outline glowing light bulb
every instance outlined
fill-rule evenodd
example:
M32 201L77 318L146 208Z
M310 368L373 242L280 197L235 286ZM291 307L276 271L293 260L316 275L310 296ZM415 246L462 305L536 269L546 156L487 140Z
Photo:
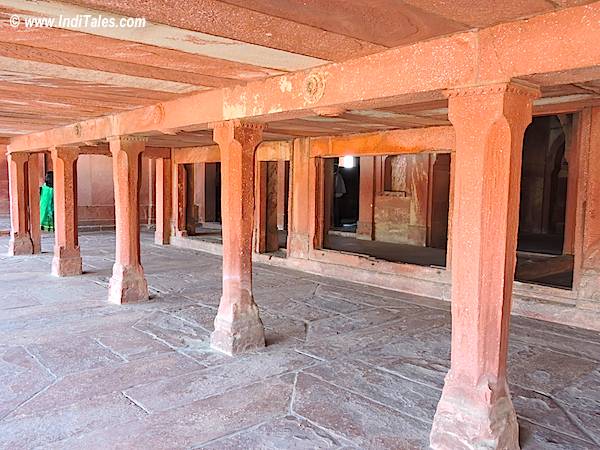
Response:
M354 167L354 157L352 156L345 156L340 158L339 162L339 166L348 169L350 169Z

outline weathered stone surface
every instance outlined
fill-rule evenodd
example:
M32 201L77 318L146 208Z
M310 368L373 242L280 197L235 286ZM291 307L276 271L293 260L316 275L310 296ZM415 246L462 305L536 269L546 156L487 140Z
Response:
M168 308L166 312L176 317L195 326L200 327L208 331L212 331L214 327L214 320L217 313L217 309L198 305L186 305L180 307Z
M265 338L268 345L277 345L282 344L295 345L305 340L307 331L307 326L306 322L281 315L264 309L261 314L261 319L265 328Z
M223 450L231 450L244 448L251 449L271 450L290 449L299 450L304 449L308 450L317 449L334 449L349 448L345 439L336 438L306 420L293 416L287 416L265 424L256 428L218 440L210 444L201 447L202 449Z
M196 447L213 440L278 417L284 416L287 412L292 394L293 376L290 375L271 379L199 401L161 413L148 416L146 420L125 423L68 440L56 447L67 449L96 448L159 449L189 448Z
M64 407L7 420L0 422L0 447L7 448L32 448L46 445L80 434L141 418L146 415L141 409L134 405L121 394L110 394L105 396L87 400Z
M151 302L127 305L111 305L106 302L107 283L111 273L114 236L104 233L83 234L80 239L82 257L96 268L77 278L63 279L50 276L51 253L24 257L0 257L0 291L23 296L14 307L0 308L0 341L11 345L0 346L0 405L6 423L33 425L20 429L20 442L10 448L32 447L27 444L62 439L44 445L51 448L186 448L205 445L212 448L426 448L437 396L450 363L450 320L447 303L285 270L278 282L279 268L254 264L256 282L265 276L265 288L255 292L264 324L267 347L258 352L232 358L210 349L208 339L221 291L220 261L213 256L151 244L152 236L142 235L144 265L149 280L156 285ZM509 368L515 367L508 377L521 430L521 449L590 449L598 447L600 374L597 333L536 320L517 318L511 331ZM36 346L51 356L52 368L63 375L56 378L23 349ZM102 414L108 410L103 399L123 398L144 415L132 417L120 400L114 400L116 421ZM317 297L333 301L328 306L315 304L326 316L312 321L307 311L318 309L309 303L319 289ZM53 245L51 236L44 235L42 245L47 252ZM295 377L298 373L294 408L289 409ZM60 420L46 430L46 423L55 411ZM339 313L348 303L366 308ZM6 440L18 440L8 426ZM415 438L414 444L401 442L406 436ZM0 237L0 248L8 242ZM64 417L69 410L73 421Z
M509 380L513 383L543 393L551 394L560 387L569 385L574 380L583 377L591 372L598 366L596 362L537 347L528 347L526 351L512 355L509 366Z
M433 421L433 416L441 391L419 383L410 381L372 366L353 360L337 360L331 363L318 365L307 369L303 372L314 376L334 385L362 395L397 410L402 411L413 417L427 421Z
M580 440L572 437L531 423L525 420L520 421L519 439L521 450L530 449L535 450L539 449L548 450L590 450L598 447L598 444L593 444L589 442Z
M173 378L135 387L126 391L127 395L150 411L160 411L183 405L248 384L284 373L298 370L313 365L317 360L290 350L275 352L261 352L236 359L232 359L224 364Z
M200 364L189 358L174 352L152 357L139 359L131 362L67 375L55 382L29 402L20 406L11 416L32 415L41 411L49 411L90 398L123 391L137 385L163 379L176 377L183 374L192 372L204 368Z
M24 402L28 400L48 386L54 381L54 377L30 354L22 347L13 346L15 347L0 347L0 420Z
M289 317L296 318L306 321L313 321L336 315L337 313L327 310L313 307L301 302L291 300L277 296L279 299L274 301L270 301L264 304L264 308L273 312L277 311L278 313Z
M147 334L129 327L114 328L95 334L95 340L103 346L107 348L113 353L128 361L145 357L158 355L172 350L170 347Z
M297 381L295 398L292 407L293 411L327 430L334 430L361 448L387 448L420 449L427 447L429 424L383 406L368 399L319 380L309 375L300 374Z
M449 367L450 349L450 330L446 327L439 327L428 331L413 334L409 332L406 336L391 338L389 343L355 354L355 358L378 367L382 367L405 378L442 389L445 376Z
M57 376L62 376L69 373L90 369L94 369L113 365L124 361L124 359L101 345L96 341L88 337L82 339L69 341L59 340L43 344L33 344L28 346L28 351L32 354L52 373Z
M518 386L511 386L511 393L514 407L517 412L519 417L526 419L530 422L554 431L560 430L563 433L584 440L590 440L580 425L581 420L573 419L573 416L565 411L565 407L560 400L555 399L551 396L524 389ZM584 406L580 404L579 407Z
M400 313L396 312L392 312L384 309L366 309L348 314L334 316L314 321L309 324L308 330L307 341L315 342L324 337L342 334L395 320L400 318Z
M205 342L208 334L206 330L165 312L157 311L152 313L135 324L134 328L157 338L173 348L180 348L191 347Z

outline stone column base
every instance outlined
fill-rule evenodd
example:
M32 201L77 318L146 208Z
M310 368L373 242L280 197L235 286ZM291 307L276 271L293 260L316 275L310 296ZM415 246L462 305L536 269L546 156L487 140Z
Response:
M156 231L155 232L154 239L154 243L158 245L169 245L170 241L168 237L164 236L163 232L158 230Z
M29 233L21 235L11 235L9 243L8 255L10 256L29 255L33 254L33 243Z
M489 386L480 386L467 389L453 386L448 376L437 408L430 437L430 448L436 450L519 450L519 429L516 414L509 395L507 385L505 387L507 395L499 398L494 402L490 403L495 395Z
M309 252L310 248L310 238L307 234L294 232L289 232L288 244L288 256L297 258L308 259Z
M79 249L67 251L61 248L56 250L52 262L52 275L60 277L82 275L82 258L81 260Z
M356 238L358 239L367 240L373 240L373 227L372 223L362 222L359 221L357 224L356 234Z
M113 267L113 274L109 283L109 302L118 304L142 302L149 299L148 289L142 266L123 266L116 262Z
M252 308L246 311L242 314L236 314L232 321L222 318L219 313L214 321L215 329L211 335L211 347L216 350L222 352L231 356L251 351L265 346L264 327L259 316L257 305L253 305ZM228 303L228 301L222 298L220 303Z

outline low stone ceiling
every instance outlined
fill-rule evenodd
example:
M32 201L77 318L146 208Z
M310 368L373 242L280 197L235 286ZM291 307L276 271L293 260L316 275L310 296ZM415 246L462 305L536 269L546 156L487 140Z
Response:
M70 0L65 2L10 0L0 0L0 138L29 133L168 100L191 92L221 87L379 52L389 48L443 35L591 2L587 0L477 0L371 0L196 0ZM334 117L313 117L269 124L267 137L271 139L413 127L447 123L444 100L432 104L372 111L345 111ZM9 19L14 14L24 17L51 17L98 14L148 18L144 29L31 28L10 26ZM163 145L190 145L205 141L205 133L182 133L182 135L155 137ZM598 86L588 85L559 87L573 95L597 95Z

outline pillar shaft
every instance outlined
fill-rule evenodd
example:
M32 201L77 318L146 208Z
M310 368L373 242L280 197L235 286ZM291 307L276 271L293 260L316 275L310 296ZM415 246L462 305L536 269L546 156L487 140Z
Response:
M261 161L256 164L257 169L255 182L256 188L256 198L255 202L256 206L256 251L260 253L273 252L279 250L277 217L278 207L278 197L277 193L278 179L277 162L271 161Z
M29 212L28 205L29 201L28 188L28 165L29 155L26 153L8 153L9 181L9 189L11 220L11 232L9 244L9 255L24 255L33 253L33 245L31 237L29 233Z
M170 243L171 225L171 206L172 208L171 192L172 188L171 183L172 170L170 158L161 158L156 160L156 220L155 243L161 245L166 245Z
M600 107L595 107L588 110L584 110L582 114L583 123L581 152L583 152L583 160L587 162L585 174L580 184L584 202L582 206L583 214L581 228L582 241L581 255L579 259L581 263L579 281L578 306L587 309L600 310L600 165L598 161L600 154Z
M287 229L287 214L288 192L289 180L286 169L287 161L283 160L281 161L277 161L277 227L281 230Z
M221 186L223 253L223 293L215 323L215 330L211 336L211 347L228 354L235 354L265 346L264 330L252 292L252 236L254 224L254 183L255 151L262 138L262 126L231 121L215 125L213 140L219 144L221 156L221 171L223 179Z
M54 176L55 245L52 266L52 273L56 276L67 276L78 275L82 273L82 263L78 239L77 194L77 163L79 151L78 147L53 147L51 152Z
M172 195L173 227L172 234L178 237L187 236L186 223L186 173L185 166L181 164L172 163Z
M140 257L139 193L141 182L141 156L145 146L145 139L134 137L114 137L109 140L113 161L113 174L115 205L116 243L115 262L110 283L109 301L116 303L130 303L143 301L148 299L147 283L145 279Z
M360 239L370 240L374 240L374 214L375 192L375 157L369 156L360 158L359 205L359 216L356 233L356 237Z
M197 219L198 223L204 224L207 220L206 219L207 214L206 213L206 163L194 163L195 178L194 176L195 186L194 193L195 197L194 201L198 208Z
M40 213L40 172L41 174L40 157L42 154L38 153L34 153L29 156L28 165L28 187L29 219L29 223L30 235L32 240L33 250L35 254L41 253L41 236Z
M310 142L308 138L297 139L293 141L290 175L292 180L291 185L290 200L291 204L290 211L290 219L288 241L288 257L304 258L308 258L310 246L310 231L309 208L310 204L309 199L310 194L309 183L309 162Z
M452 339L451 366L435 416L431 437L431 447L435 449L518 449L518 426L506 379L506 365L513 279L515 271L523 134L531 119L532 100L539 94L536 89L516 83L505 83L487 86L449 92L449 117L456 131L456 172L453 222L452 275Z

